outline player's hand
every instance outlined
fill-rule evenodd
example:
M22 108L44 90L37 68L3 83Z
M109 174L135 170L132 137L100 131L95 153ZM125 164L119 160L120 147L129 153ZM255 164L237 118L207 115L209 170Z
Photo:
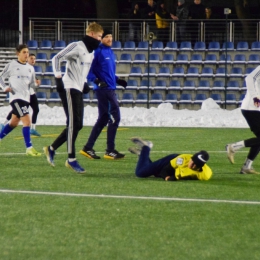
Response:
M7 87L5 88L4 89L5 94L6 93L11 92L12 94L16 94L15 93L11 87Z
M253 97L254 104L256 107L260 107L260 99L256 97L254 99Z
M125 89L127 86L127 82L125 80L121 79L117 79L116 83L119 85L123 86Z
M174 176L166 176L165 179L165 181L176 181L176 177L175 179Z
M103 87L107 87L107 86L106 82L102 81L100 81L97 77L94 81L94 82L97 86L102 88Z
M37 86L39 86L41 84L41 80L37 79L35 81Z

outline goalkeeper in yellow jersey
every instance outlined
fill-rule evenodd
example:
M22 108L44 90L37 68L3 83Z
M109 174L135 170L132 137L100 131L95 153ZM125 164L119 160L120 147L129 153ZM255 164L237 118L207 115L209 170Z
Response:
M171 154L156 161L152 162L149 157L151 149L153 145L152 142L143 140L138 137L134 137L130 140L138 146L138 148L129 148L129 152L139 155L139 159L136 168L135 173L137 177L144 178L151 176L160 177L167 181L192 180L209 180L212 176L212 171L206 163L209 159L209 155L206 151L202 150L194 154Z

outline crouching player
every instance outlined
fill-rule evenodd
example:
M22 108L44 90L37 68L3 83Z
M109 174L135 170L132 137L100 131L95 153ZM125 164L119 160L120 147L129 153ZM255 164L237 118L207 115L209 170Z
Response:
M139 155L139 157L136 168L135 173L137 177L143 178L153 176L162 178L167 181L192 180L209 180L212 176L212 171L206 163L209 159L209 154L203 150L196 153L194 155L190 154L171 154L156 161L152 162L149 157L151 149L153 145L151 141L145 141L138 137L134 137L130 140L138 146L138 147L129 148L129 152Z

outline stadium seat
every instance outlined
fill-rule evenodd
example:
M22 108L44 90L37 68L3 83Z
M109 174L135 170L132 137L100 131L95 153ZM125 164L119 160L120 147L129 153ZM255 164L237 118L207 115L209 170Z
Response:
M177 42L175 42L169 41L171 42L167 42L166 45L165 49L163 50L168 51L168 50L171 51L177 51L178 49L178 47Z
M177 95L173 93L168 93L165 98L164 102L167 103L171 103L173 106L173 108L177 108L178 101L177 99Z
M179 109L186 109L184 108L190 109L192 108L193 100L192 102L191 94L187 93L182 93L180 97L180 99L178 103L179 103Z
M133 41L127 41L124 43L123 50L126 51L134 51L136 48L135 42Z
M211 98L219 105L223 104L222 103L221 95L217 93L212 93L210 97Z
M43 78L42 80L41 78L41 83L39 87L40 88L51 89L52 87L51 81L52 80L48 79Z
M86 104L90 103L90 97L89 93L85 93L84 95L83 93L83 101L85 104L88 103Z
M171 80L168 87L168 92L171 91L175 91L179 92L181 89L181 84L179 80Z
M52 107L52 106L59 105L60 105L61 101L60 97L59 96L58 92L51 92L50 95L49 99L47 101L48 105Z
M44 92L38 91L40 92L36 92L36 96L38 101L41 103L45 103L47 100L47 96L46 92Z
M51 62L53 57L58 53L51 53L50 55L50 59L47 61Z
M35 74L36 76L40 76L43 75L42 66L38 65L36 65L34 66Z
M252 42L251 47L251 51L259 51L260 49L260 42L258 41L254 41L256 42Z
M176 67L173 69L173 73L172 76L175 77L184 77L185 76L184 69L183 67Z
M146 41L140 41L142 42L138 42L138 45L136 49L138 51L144 50L148 50L148 42Z
M161 41L153 41L152 44L152 51L162 51L164 49L163 42Z
M194 99L193 104L193 108L196 109L200 109L201 107L201 105L207 98L206 94L202 93L197 93Z
M47 62L48 60L47 53L37 53L36 56L36 62Z
M124 63L131 64L132 62L132 58L131 54L127 53L122 53L118 62L121 64Z
M241 104L244 98L245 98L245 94L243 93L242 93L239 98L239 101L237 102L240 107L241 105Z
M157 75L157 77L170 77L171 76L169 67L161 67L160 66L159 71Z
M121 41L113 41L112 44L111 49L114 50L121 50L122 48Z
M160 58L159 54L155 54L153 53L149 55L149 62L151 63L155 63L159 65L160 62Z
M210 90L210 84L209 80L200 80L196 89L198 92L208 94Z
M208 51L220 51L220 43L215 41L211 42L210 42L208 46Z
M29 40L28 42L27 40L27 45L29 50L37 50L39 48L38 43L38 41L34 40Z
M195 67L189 67L187 71L186 77L197 77L195 78L199 77L199 68Z
M226 54L221 54L219 60L219 64L226 64L224 63L231 64L232 63L231 56L230 54L224 55Z
M52 48L52 42L49 40L42 40L40 44L40 47L38 48L46 50L51 50Z
M152 89L152 86L153 88L151 80L148 81L147 79L142 79L140 83L139 90L147 90L149 85L149 89L153 90Z
M120 103L125 107L132 107L134 102L134 98L132 93L123 93L122 98Z
M127 82L127 90L137 90L138 88L138 84L137 80L133 79L128 79Z
M224 91L225 89L225 82L221 80L216 80L213 82L212 91L214 90L219 91Z
M138 93L135 101L135 106L144 106L142 105L147 104L148 98L147 94L145 93Z
M232 109L238 108L237 107L236 95L232 93L228 93L227 95L226 93L226 100L223 101L223 104L227 103L226 104L227 108Z
M248 51L249 49L249 47L248 42L244 41L241 41L237 43L237 47L236 50L239 51Z
M258 54L250 54L248 60L248 62L246 63L250 64L254 64L259 65L260 63L260 55Z
M147 63L146 60L145 55L143 54L138 53L136 54L135 55L133 60L133 64L143 64Z
M144 72L143 76L148 76L148 72L149 72L149 76L155 77L157 75L156 68L154 67L149 67L149 69L148 71L148 67L146 67Z
M217 63L217 58L216 54L207 54L204 61L204 64L209 65L207 64L211 64L216 65Z
M235 94L240 90L239 83L237 80L229 80L227 84L227 86L226 90Z
M255 68L253 67L247 67L245 71L244 77L245 76L246 76L252 72Z
M238 67L235 67L231 68L231 70L229 76L233 78L236 77L236 78L239 77L243 77L243 73L242 68Z
M182 90L190 91L194 91L195 89L195 81L193 80L185 80L183 86Z
M180 65L184 64L187 65L189 63L188 56L187 54L178 54L176 60L176 65Z
M63 75L64 75L66 71L66 66L61 66L60 68L62 76Z
M182 41L180 44L179 52L180 51L192 51L192 46L190 41Z
M164 54L162 58L161 63L162 65L166 64L166 65L170 64L174 64L174 55L172 54Z
M42 74L50 76L54 76L53 69L54 68L50 65L48 66L46 66L45 72Z
M200 73L201 78L210 78L214 76L214 72L212 68L210 67L204 67L203 69L202 67L201 75Z
M163 101L162 94L160 93L153 93L151 96L151 98L149 102L151 105L157 105L162 103Z
M197 65L195 64L202 65L203 64L202 57L202 55L200 54L193 54L190 59L190 64L193 65Z
M246 58L245 54L237 54L234 56L233 63L234 64L241 64L245 65L246 63Z
M215 77L219 77L217 78L222 77L226 77L228 75L225 67L218 67L215 74Z
M222 51L226 51L224 50L230 51L234 51L234 43L232 42L224 42L222 45Z
M131 68L129 76L134 77L132 76L137 77L141 77L142 75L142 71L141 67L138 67L135 66L131 67Z
M160 92L164 97L167 89L167 85L165 80L156 80L154 86L153 85L153 90L159 93L160 90Z
M66 42L63 40L56 40L54 43L53 49L56 50L61 50L65 48L66 46Z
M130 70L130 69L132 65L132 58L131 54L127 53L122 53L118 62L119 64L116 68L117 75L119 73L125 73Z
M194 46L194 50L195 52L198 51L205 51L206 50L206 46L205 42L195 42Z

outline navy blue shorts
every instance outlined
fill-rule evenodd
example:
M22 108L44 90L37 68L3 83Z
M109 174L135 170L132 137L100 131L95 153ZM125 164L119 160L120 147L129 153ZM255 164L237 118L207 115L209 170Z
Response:
M29 114L29 102L23 100L17 99L18 100L13 100L10 104L12 108L12 114L16 115L19 118L24 116L28 114Z

